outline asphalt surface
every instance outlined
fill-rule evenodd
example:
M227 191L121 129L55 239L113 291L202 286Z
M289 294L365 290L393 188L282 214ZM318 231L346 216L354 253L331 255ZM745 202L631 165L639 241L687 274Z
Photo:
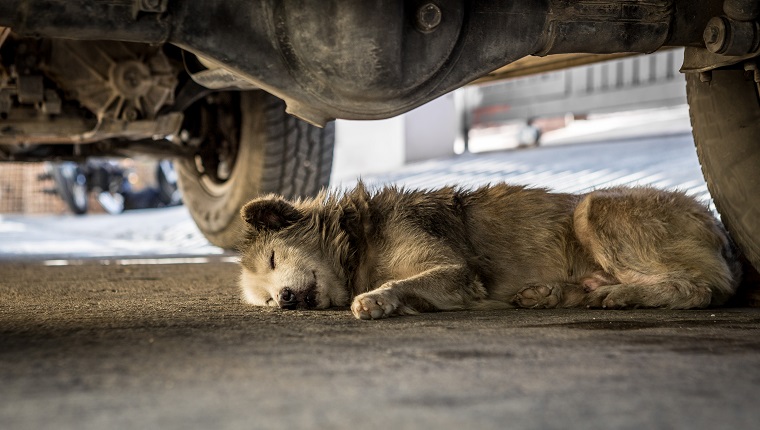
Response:
M346 310L316 311L283 311L248 307L240 303L236 287L237 266L230 263L128 266L91 265L48 267L38 264L3 264L0 268L0 429L204 428L361 428L636 429L649 428L730 429L755 428L760 420L757 397L760 386L760 309L725 308L694 311L509 310L505 311L438 313L376 321L358 321Z

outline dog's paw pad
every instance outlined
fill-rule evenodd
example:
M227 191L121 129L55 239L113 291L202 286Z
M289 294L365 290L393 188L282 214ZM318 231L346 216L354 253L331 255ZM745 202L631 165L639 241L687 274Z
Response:
M512 302L521 307L530 308L555 308L559 303L559 298L553 289L545 285L539 285L535 286L529 286L519 291Z
M351 307L352 312L356 318L365 320L372 319L378 319L385 318L392 315L394 311L398 308L398 301L391 293L383 292L370 292L357 296L354 300Z

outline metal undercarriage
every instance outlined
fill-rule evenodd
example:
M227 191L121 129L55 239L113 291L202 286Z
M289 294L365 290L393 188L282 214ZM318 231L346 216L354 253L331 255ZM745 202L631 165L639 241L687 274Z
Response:
M647 53L669 46L687 46L683 71L691 73L708 73L712 68L729 66L757 56L759 50L758 3L752 0L578 0L464 1L458 0L369 2L357 0L222 0L198 2L166 0L4 0L0 5L0 151L0 159L33 159L40 144L47 145L39 157L118 153L126 149L174 155L192 151L191 137L181 135L192 103L216 91L263 89L285 100L290 113L319 126L333 119L380 119L400 114L468 83L557 69L630 53Z

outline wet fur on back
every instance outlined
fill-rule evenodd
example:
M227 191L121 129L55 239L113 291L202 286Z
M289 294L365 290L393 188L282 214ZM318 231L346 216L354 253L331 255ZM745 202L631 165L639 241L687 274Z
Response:
M240 211L249 226L241 250L241 287L245 301L254 305L316 309L350 305L356 318L371 319L428 311L522 307L642 307L697 308L724 303L735 291L741 273L730 240L708 209L683 193L644 188L612 188L581 195L564 194L501 184L470 190L447 188L431 191L414 191L388 187L371 193L361 184L344 195L324 193L313 199L288 201L273 195L251 201Z

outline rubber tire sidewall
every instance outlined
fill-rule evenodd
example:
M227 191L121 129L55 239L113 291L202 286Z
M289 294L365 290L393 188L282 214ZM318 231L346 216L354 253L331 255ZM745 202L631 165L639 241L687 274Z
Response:
M243 236L244 224L238 211L245 203L258 196L270 193L284 194L288 197L316 195L321 188L328 185L331 170L334 139L334 124L330 123L322 130L286 114L284 102L263 91L249 91L240 93L241 122L240 127L240 143L234 167L226 183L209 186L210 181L198 172L193 160L177 160L175 165L183 201L200 230L212 244L229 249L235 249ZM297 161L301 162L296 155L287 153L291 145L297 149L302 141L316 135L320 140L318 150L304 155L318 159L321 170L296 189L284 185L294 183L289 179L302 176L301 166L291 164Z
M687 93L694 138L698 155L709 190L725 226L746 257L756 268L760 268L760 102L755 82L746 79L743 70L714 70L710 82L701 82L698 74L687 73Z

